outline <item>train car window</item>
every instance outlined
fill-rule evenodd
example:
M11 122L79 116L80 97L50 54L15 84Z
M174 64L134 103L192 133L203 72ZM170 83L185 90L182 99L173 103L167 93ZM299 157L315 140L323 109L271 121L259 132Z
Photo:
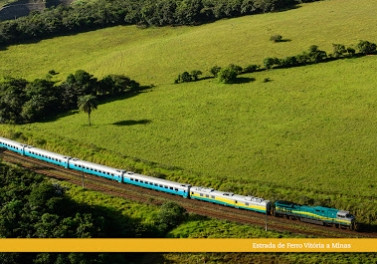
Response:
M200 196L203 196L202 192L201 194L200 192Z
M164 188L168 189L168 186L164 186Z
M159 185L159 187L164 187L161 185Z
M211 198L215 199L215 196L212 195Z
M195 192L191 192L192 196L194 193Z
M209 198L209 196L210 195L206 194L206 197Z
M155 183L154 185L157 186L159 185Z
M239 201L235 201L235 204L239 203L237 202Z
M170 190L173 190L173 187L169 187Z
M249 206L249 203L245 203L246 206Z
M178 191L178 188L175 188L175 191Z
M136 179L134 180L137 182L140 180Z

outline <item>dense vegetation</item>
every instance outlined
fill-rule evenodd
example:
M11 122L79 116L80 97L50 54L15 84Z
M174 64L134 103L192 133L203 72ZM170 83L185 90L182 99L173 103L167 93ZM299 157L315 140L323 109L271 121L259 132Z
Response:
M147 234L138 234L139 230L144 230L138 222L127 218L105 208L88 206L84 204L78 204L65 195L65 189L59 185L49 183L36 174L10 167L0 164L0 237L7 238L75 238L106 237L133 237ZM121 260L120 256L114 256L103 254L48 254L0 254L0 263L82 263L81 261L88 263L107 263Z
M101 98L124 95L127 92L136 92L140 87L138 83L123 75L108 75L99 81L90 74L82 70L78 70L74 74L70 74L64 82L59 84L52 80L51 74L57 74L52 70L45 79L36 79L30 82L21 78L7 78L2 82L0 82L0 123L25 123L37 121L52 117L61 112L77 108L78 104L80 104L79 99L89 95L97 96Z
M32 39L41 39L50 36L68 33L85 31L91 29L100 28L113 25L126 24L152 25L154 26L177 25L191 25L200 24L219 19L264 12L269 12L290 7L301 2L309 2L304 0L235 0L233 1L223 0L116 0L97 0L87 2L83 1L77 2L70 6L60 6L56 8L48 9L40 13L33 13L28 16L0 23L0 46Z
M151 224L143 223L140 219L128 217L110 206L79 203L66 194L67 188L57 183L51 183L41 176L27 171L0 164L0 237L5 238L106 238L163 237L171 230L186 220L188 216L185 210L175 203L164 203ZM126 263L134 258L129 256L112 254L82 254L78 253L64 254L51 254L47 253L35 254L2 254L0 256L0 263Z

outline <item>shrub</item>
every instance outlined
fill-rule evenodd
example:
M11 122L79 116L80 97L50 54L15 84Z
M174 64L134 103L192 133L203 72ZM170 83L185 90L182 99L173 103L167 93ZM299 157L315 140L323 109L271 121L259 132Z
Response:
M348 47L347 50L348 55L351 57L353 57L354 56L356 52L355 49L354 49L350 47Z
M344 45L340 44L331 44L333 45L334 53L333 51L333 56L336 58L343 57L346 52L347 54L347 51Z
M277 42L282 42L283 38L281 35L274 35L270 37L270 40L276 43Z
M221 69L219 73L218 74L219 81L223 83L233 83L237 79L237 75L241 73L242 72L242 68L239 66L231 64L228 67Z
M199 75L202 75L202 72L199 70L195 70L191 71L192 80L195 81L197 81L199 79Z
M268 57L269 58L265 58L263 62L264 65L266 69L271 69L273 65L280 65L280 60L278 58L274 58Z
M213 66L210 71L212 75L216 78L221 69L221 67L217 66Z
M181 74L180 73L175 81L176 84L186 82L196 81L199 80L199 75L202 75L202 72L199 70L194 70L190 73L186 71Z
M246 73L251 73L256 71L260 69L260 65L251 64L244 68L243 72Z
M188 215L185 209L179 205L173 202L167 202L162 205L159 213L157 223L159 226L161 231L165 232L177 226L181 223L187 219Z
M371 42L367 41L360 40L360 41L357 46L359 50L359 54L360 53L364 55L375 54L376 52L376 44Z

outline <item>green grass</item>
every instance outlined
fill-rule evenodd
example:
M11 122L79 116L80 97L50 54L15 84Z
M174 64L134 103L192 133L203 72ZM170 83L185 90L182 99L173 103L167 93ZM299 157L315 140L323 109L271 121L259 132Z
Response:
M26 141L58 152L126 169L136 169L151 175L166 174L169 179L246 194L256 194L269 199L288 199L303 203L310 197L320 204L352 210L362 222L377 223L375 192L377 176L376 156L377 128L375 124L377 100L375 89L376 56L371 56L297 68L266 71L242 76L244 78L256 78L254 81L231 85L223 85L212 79L193 83L176 85L170 84L180 72L194 69L207 70L214 65L261 63L266 56L284 57L300 53L314 43L330 52L332 43L352 44L364 39L377 42L375 25L377 6L374 1L360 0L333 0L308 4L290 11L224 20L197 27L175 27L140 29L134 26L116 27L81 34L50 39L33 44L11 46L0 53L0 71L5 75L21 76L31 79L43 76L50 68L60 72L60 79L80 68L93 73L98 77L111 73L126 74L144 84L155 83L156 87L138 96L101 105L92 115L93 127L86 126L87 118L84 113L74 113L51 122L17 126L1 126L3 135L10 135L9 130L22 131ZM275 33L293 41L275 44L268 40ZM270 78L272 82L262 83L264 78Z
M330 205L346 209L373 210L377 169L375 163L377 136L375 121L377 99L374 90L376 56L290 69L268 71L242 76L256 78L255 82L233 85L223 85L212 79L194 83L159 87L131 98L102 105L92 115L93 126L88 127L85 113L77 113L63 117L53 122L30 124L18 127L26 137L44 138L51 145L62 145L56 151L123 168L135 167L132 161L119 159L121 155L138 158L153 162L165 167L176 166L183 169L182 173L169 178L231 191L261 195L267 198L290 199L303 202L304 196L312 198L323 204L330 198ZM137 121L132 125L115 125L130 120ZM104 148L110 152L105 154L93 146ZM271 78L272 82L262 83L265 77ZM65 143L62 138L74 140ZM89 150L81 149L80 143Z
M376 42L375 25L376 2L365 0L332 0L306 4L299 8L283 12L249 16L233 19L227 19L197 27L171 27L140 29L135 26L120 26L76 35L44 40L37 43L11 46L1 53L0 75L9 75L25 77L30 79L43 77L52 68L61 73L59 79L65 79L67 75L78 69L84 69L100 77L112 73L125 74L145 84L153 83L157 85L171 83L183 71L196 69L207 71L216 64L222 66L233 63L243 66L250 64L261 64L265 57L273 56L282 57L299 54L313 44L328 51L332 51L332 43L340 43L348 45L357 43L361 38ZM291 42L275 43L269 41L270 36L280 34L286 39L291 39Z
M170 232L169 231L168 237L175 238L302 238L306 236L295 235L290 233L285 233L273 231L266 231L261 227L256 227L232 223L227 221L223 221L211 219L204 219L199 217L197 220L193 219L190 221L181 225Z
M58 184L68 189L66 191L67 196L76 202L86 204L90 206L99 206L104 207L120 212L124 215L133 219L137 219L143 224L152 225L157 218L158 212L158 207L139 203L121 198L117 197L113 197L102 193L93 191L77 186L71 184L66 182L60 182L59 180Z

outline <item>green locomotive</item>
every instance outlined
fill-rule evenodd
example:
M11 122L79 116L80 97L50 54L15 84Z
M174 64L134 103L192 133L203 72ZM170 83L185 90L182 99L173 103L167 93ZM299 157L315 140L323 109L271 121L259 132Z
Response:
M275 202L274 205L273 214L276 216L284 216L288 218L297 219L301 221L306 222L323 225L329 225L341 228L347 228L351 230L356 229L355 217L348 212L350 211L338 210L338 209L319 206L311 206L301 205L290 202L280 200Z

